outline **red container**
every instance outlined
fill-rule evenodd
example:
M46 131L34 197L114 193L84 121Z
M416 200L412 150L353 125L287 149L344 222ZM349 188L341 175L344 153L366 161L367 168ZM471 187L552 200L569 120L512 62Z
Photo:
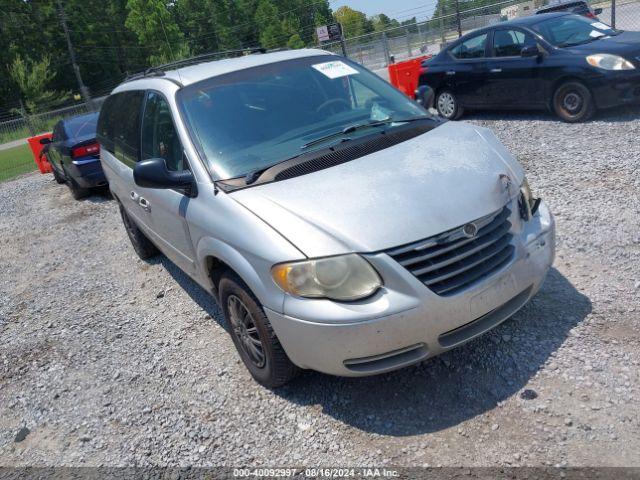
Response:
M52 132L28 138L28 143L34 157L34 160L42 174L49 173L53 172L51 166L46 157L46 154L42 154L42 149L45 147L40 142L41 139L46 138L52 139Z
M415 90L417 89L419 80L421 64L423 61L432 57L431 55L426 55L420 57L398 63L390 64L388 68L390 83L393 85L410 98L415 98Z

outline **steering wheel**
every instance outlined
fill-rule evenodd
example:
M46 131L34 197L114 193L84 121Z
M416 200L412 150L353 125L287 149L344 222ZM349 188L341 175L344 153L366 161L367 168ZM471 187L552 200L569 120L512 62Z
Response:
M340 98L334 98L328 100L324 102L316 108L316 113L320 113L323 109L327 108L335 104L336 106L341 105L343 105L342 111L349 110L351 107L349 103L345 100Z

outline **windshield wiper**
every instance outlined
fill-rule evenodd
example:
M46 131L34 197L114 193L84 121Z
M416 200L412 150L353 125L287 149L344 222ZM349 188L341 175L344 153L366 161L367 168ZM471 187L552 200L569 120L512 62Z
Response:
M331 139L334 138L347 135L363 129L381 127L393 123L401 123L427 119L427 116L423 116L419 117L416 117L404 119L397 119L389 118L377 121L371 121L366 123L350 125L337 132L335 132L325 135L306 143L300 147L303 150ZM345 138L343 141L349 139Z

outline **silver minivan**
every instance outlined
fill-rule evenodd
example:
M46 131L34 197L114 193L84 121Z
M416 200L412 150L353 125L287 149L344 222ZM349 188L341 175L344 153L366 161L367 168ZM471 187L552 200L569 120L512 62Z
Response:
M469 341L509 318L537 292L555 256L554 220L546 204L532 195L521 166L489 130L463 123L441 121L376 75L348 59L317 49L254 54L216 61L198 59L147 72L118 86L103 104L98 126L102 165L135 251L143 260L161 252L216 298L224 313L232 339L245 365L259 383L271 387L282 385L304 368L347 377L378 374L413 364Z

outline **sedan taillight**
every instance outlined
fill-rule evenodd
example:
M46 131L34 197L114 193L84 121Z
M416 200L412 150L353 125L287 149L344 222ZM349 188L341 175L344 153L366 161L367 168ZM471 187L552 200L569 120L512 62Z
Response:
M71 158L77 158L89 156L95 156L99 154L100 148L98 143L93 143L91 144L85 145L73 148L71 154Z

